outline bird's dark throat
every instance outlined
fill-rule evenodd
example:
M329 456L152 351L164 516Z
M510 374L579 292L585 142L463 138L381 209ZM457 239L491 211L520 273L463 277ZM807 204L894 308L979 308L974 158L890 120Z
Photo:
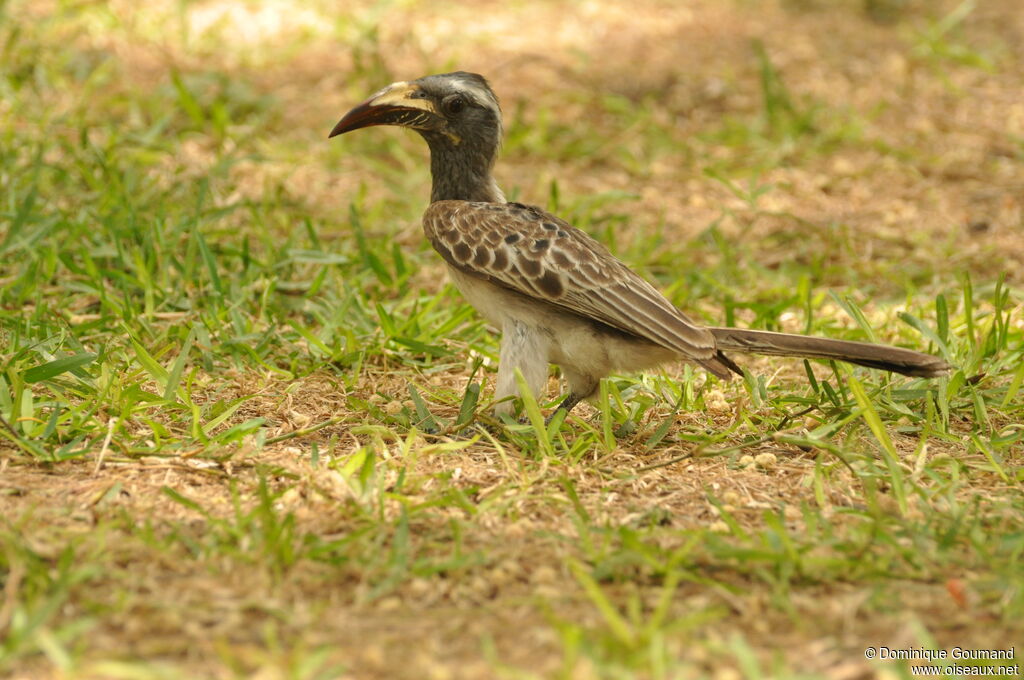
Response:
M430 147L432 180L431 202L446 200L458 200L495 202L504 200L499 192L491 174L496 154L496 143L485 144L472 137L455 142L444 134L428 131L420 131Z

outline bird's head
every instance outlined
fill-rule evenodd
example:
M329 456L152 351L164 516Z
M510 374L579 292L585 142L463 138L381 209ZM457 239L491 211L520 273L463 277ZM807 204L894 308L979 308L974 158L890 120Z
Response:
M424 136L433 149L436 145L464 146L481 151L496 151L501 139L501 113L497 98L484 78L476 73L454 72L445 74L428 76L411 81L400 81L387 86L347 113L332 130L329 138L357 129L379 125L394 125L412 128Z

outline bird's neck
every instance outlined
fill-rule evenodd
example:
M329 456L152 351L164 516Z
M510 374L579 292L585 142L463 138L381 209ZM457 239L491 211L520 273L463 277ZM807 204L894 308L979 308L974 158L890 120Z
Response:
M490 153L470 151L469 144L456 145L446 139L440 140L427 138L431 153L432 190L431 202L446 200L481 201L486 202L505 202L505 197L491 174L496 155L496 149Z

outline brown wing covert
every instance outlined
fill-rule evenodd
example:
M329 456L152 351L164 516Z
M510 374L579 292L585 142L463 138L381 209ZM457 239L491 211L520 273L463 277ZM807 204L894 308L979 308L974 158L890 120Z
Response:
M424 231L434 247L450 265L468 274L489 280L528 297L540 299L621 330L644 338L694 359L707 359L715 354L715 341L710 332L695 323L666 300L654 287L634 273L589 235L537 207L514 203L487 203L456 201L437 201L429 207L423 218Z

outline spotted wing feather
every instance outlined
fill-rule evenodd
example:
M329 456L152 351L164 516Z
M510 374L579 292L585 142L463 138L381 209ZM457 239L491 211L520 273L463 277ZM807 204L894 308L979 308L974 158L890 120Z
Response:
M423 218L424 231L434 247L450 265L468 274L489 280L528 297L542 300L628 333L639 336L693 359L708 359L716 354L714 337L708 330L696 324L664 298L653 286L633 272L587 234L539 208L515 203L488 203L457 201L438 201L429 207Z

